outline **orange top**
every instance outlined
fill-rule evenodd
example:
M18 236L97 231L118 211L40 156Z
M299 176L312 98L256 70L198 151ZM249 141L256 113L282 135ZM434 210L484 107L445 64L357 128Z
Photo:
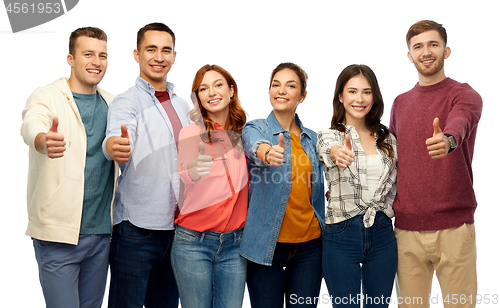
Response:
M290 132L291 138L292 170L292 177L291 190L288 201L277 242L292 243L300 243L321 237L321 228L314 212L311 202L312 193L311 188L312 165L310 160L306 153L303 149L300 141L300 137Z
M199 149L199 142L203 142L200 136L200 127L194 123L181 129L179 137L179 170L180 176L185 185L184 194L184 201L180 208L180 213L174 222L185 228L201 232L208 230L216 232L227 232L244 227L248 206L248 175L246 157L243 151L239 153L232 145L228 135L219 124L215 124L215 129L211 134L213 143L205 143L205 153L212 155L213 163L210 174L193 182L188 173L188 164L198 157Z

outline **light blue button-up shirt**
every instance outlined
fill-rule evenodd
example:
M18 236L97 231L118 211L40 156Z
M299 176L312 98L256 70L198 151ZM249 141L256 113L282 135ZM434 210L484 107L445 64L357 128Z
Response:
M249 194L249 207L240 248L240 254L249 260L264 265L271 265L276 245L291 189L292 163L290 131L284 130L272 112L267 119L261 119L248 122L241 133L245 152L248 158L250 179ZM312 194L311 203L317 218L323 229L325 213L324 180L323 172L316 149L317 137L315 132L304 127L296 114L295 121L302 131L300 138L302 147L311 161L313 173L311 178ZM285 151L283 165L279 167L271 167L258 160L256 152L260 144L267 143L271 146L279 144L279 133L283 133L285 142Z
M121 174L118 179L118 185L115 196L115 208L113 220L114 225L126 220L138 227L153 230L174 230L174 216L179 195L180 179L178 172L178 154L171 123L164 109L156 97L154 87L138 76L135 86L115 98L109 106L106 135L102 145L103 151L107 159L111 159L106 152L106 142L111 137L121 135L121 125L126 124L131 146L131 158L129 162L120 164ZM183 127L189 125L190 121L187 115L190 108L184 100L173 95L173 84L167 82L167 90L170 96L172 104L181 122Z

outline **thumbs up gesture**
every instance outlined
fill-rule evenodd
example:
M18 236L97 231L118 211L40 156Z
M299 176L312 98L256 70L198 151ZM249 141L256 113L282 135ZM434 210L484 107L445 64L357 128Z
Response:
M197 180L202 177L209 175L211 171L213 164L213 157L210 155L206 155L205 150L205 144L200 141L199 144L199 152L197 158L190 163L189 167L190 175L193 180Z
M121 136L115 137L112 141L112 155L113 159L118 163L125 163L129 161L131 154L130 140L129 137L126 125L122 123L121 128Z
M269 165L274 167L281 166L282 166L283 162L284 152L285 151L284 146L284 136L281 132L279 135L279 141L278 145L275 145L271 147L268 151L267 155L265 157L266 161L265 162Z
M345 134L345 143L342 147L338 146L335 146L331 148L330 153L331 158L335 161L336 165L342 168L346 168L350 166L354 160L355 154L352 150L351 140L349 135ZM334 155L331 155L333 151Z
M433 122L433 136L427 139L426 142L427 149L432 159L440 159L445 158L451 146L447 137L443 133L439 125L439 119L435 118Z
M65 146L66 142L64 140L64 135L58 132L58 117L54 115L53 119L52 126L49 131L45 134L45 138L44 149L46 154L51 158L59 158L63 157L65 149L66 150Z

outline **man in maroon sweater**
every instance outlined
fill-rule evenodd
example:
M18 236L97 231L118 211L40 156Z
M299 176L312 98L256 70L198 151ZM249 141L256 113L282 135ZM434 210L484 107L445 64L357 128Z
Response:
M474 307L477 293L476 252L474 225L474 213L477 205L473 188L472 162L476 132L482 109L482 98L468 85L446 77L444 71L444 60L450 56L451 51L447 44L446 30L436 22L424 20L413 25L407 33L408 57L418 71L419 81L414 88L396 98L391 110L390 130L397 138L399 143L397 184L398 192L394 202L396 235L398 246L397 290L399 307L429 307L432 278L435 270L440 283L445 307Z

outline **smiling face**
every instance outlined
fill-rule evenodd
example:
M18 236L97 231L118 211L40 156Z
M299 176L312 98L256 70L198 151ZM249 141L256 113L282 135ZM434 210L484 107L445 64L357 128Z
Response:
M214 121L219 123L220 125L224 126L229 112L229 104L234 94L234 90L233 86L229 86L223 75L216 71L211 70L206 72L200 85L197 92L198 96L203 108L207 110L207 115Z
M444 72L444 60L448 58L451 52L450 48L446 46L438 31L434 30L431 30L412 37L409 43L409 48L408 57L415 66L419 74L420 85L427 85L434 84L446 78Z
M373 105L374 101L371 86L367 78L362 75L358 75L353 77L346 83L342 92L339 96L339 101L343 104L345 111L345 124L355 126L359 123L363 123L366 116L370 111Z
M286 68L277 72L272 78L269 93L269 98L275 112L294 113L299 103L301 103L305 98L307 92L302 93L300 78L298 76L293 70Z
M141 43L138 49L134 50L134 55L136 62L140 64L140 76L154 87L158 91L165 91L166 89L167 75L175 61L176 54L171 36L168 32L151 30L144 33Z
M104 40L82 36L77 38L73 54L68 54L67 61L71 68L71 75L68 81L70 88L73 92L84 94L94 94L97 86L104 76L107 68L107 44Z

